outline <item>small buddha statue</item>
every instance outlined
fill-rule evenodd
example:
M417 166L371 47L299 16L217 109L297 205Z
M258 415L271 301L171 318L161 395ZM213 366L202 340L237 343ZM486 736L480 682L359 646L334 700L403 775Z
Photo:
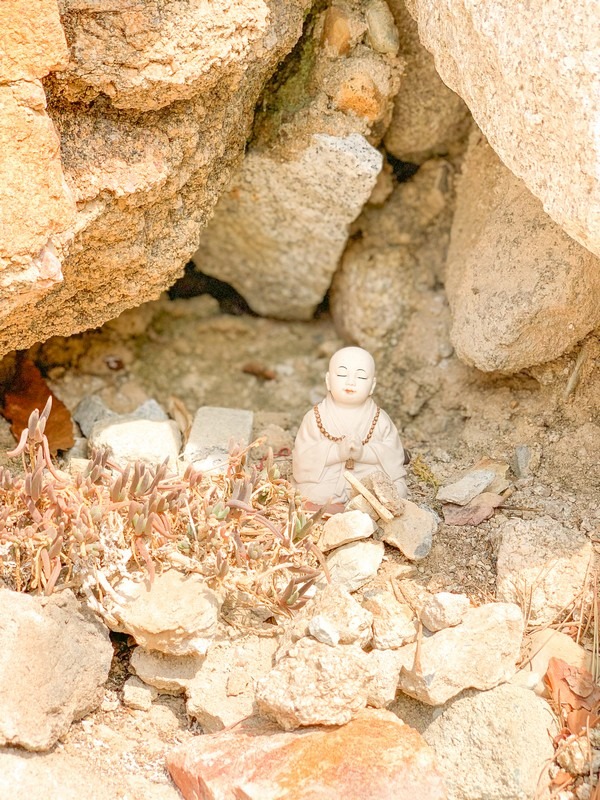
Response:
M396 427L384 410L380 409L372 398L376 383L374 359L366 350L358 347L343 347L332 356L325 379L328 392L324 400L307 412L300 426L293 449L293 478L297 489L312 503L321 505L329 501L335 504L346 503L350 496L349 486L343 474L349 469L360 479L375 471L383 471L394 483L401 497L406 498L407 494L404 450Z

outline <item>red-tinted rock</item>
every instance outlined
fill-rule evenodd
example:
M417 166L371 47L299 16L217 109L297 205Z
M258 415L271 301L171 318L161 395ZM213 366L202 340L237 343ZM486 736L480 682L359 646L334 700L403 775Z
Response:
M315 727L293 732L283 732L275 724L259 718L250 719L231 730L198 737L172 752L167 758L167 768L186 800L341 800L445 800L446 794L442 779L435 766L434 754L417 731L406 725L390 711L368 709L345 725L325 728Z

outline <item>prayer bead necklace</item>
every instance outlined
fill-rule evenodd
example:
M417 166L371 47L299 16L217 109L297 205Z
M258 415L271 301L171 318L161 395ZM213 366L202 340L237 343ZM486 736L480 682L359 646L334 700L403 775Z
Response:
M336 443L340 442L346 437L344 436L335 437L326 430L322 422L317 404L313 408L313 410L319 431L329 440ZM361 442L364 447L371 439L378 421L380 413L380 409L378 406L367 435ZM345 467L349 470L354 469L355 464L354 459L350 458L345 462Z

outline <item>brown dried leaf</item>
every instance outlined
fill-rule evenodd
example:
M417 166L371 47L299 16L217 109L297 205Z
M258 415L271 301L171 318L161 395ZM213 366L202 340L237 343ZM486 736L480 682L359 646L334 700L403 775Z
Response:
M552 779L551 786L559 788L562 788L573 782L574 780L573 776L568 772L561 769L556 774Z
M54 454L59 450L67 450L74 445L72 417L66 406L52 393L37 367L28 359L20 358L17 363L17 369L10 387L4 396L0 414L11 423L11 432L18 442L22 432L27 427L29 416L36 407L41 412L50 396L52 396L52 409L44 432L48 439L50 451Z
M572 690L581 697L586 698L590 696L594 690L595 686L591 673L585 671L580 669L572 668L571 672L565 674L565 679Z
M583 669L572 666L560 659L553 657L550 661L544 681L556 706L566 718L566 724L571 733L578 734L588 726L593 726L597 724L600 718L600 686L594 684L591 674ZM578 690L585 692L583 697Z
M476 526L493 516L494 510L504 502L504 498L500 495L490 492L483 492L472 500L466 506L459 506L452 504L443 505L444 520L446 524L461 526L465 525Z
M567 714L567 727L571 733L577 735L589 728L592 728L596 726L600 723L600 716L586 709L583 708L572 711Z
M188 441L193 421L192 417L182 400L175 396L170 396L168 399L168 411L170 415L175 421L183 436L186 443Z

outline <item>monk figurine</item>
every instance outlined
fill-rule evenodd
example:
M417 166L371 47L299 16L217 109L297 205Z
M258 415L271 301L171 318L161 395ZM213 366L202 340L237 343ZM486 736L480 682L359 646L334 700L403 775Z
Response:
M374 359L366 350L358 347L345 347L335 353L330 360L326 378L327 396L304 416L297 435L293 451L293 477L297 489L312 503L321 505L329 501L335 504L346 503L350 496L350 487L344 476L344 471L349 470L360 479L375 471L383 471L394 483L401 497L406 498L407 490L405 481L404 452L397 429L387 414L375 404L372 398L376 383Z

